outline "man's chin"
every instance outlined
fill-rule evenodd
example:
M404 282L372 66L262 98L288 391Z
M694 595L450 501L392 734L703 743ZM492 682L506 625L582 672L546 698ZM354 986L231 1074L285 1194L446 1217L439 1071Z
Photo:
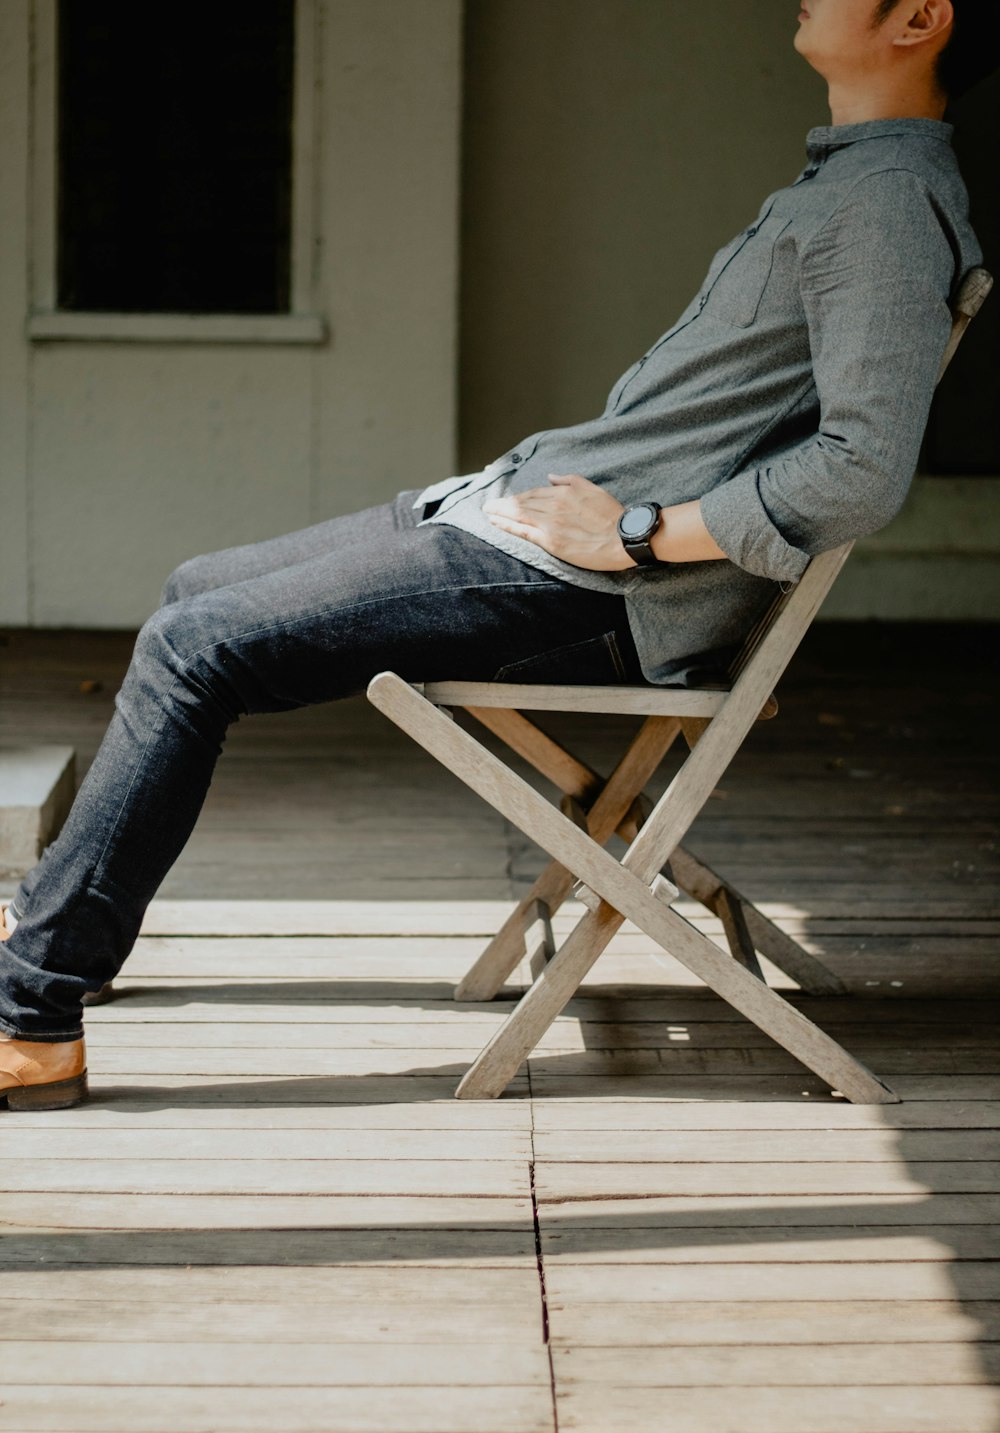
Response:
M812 50L809 39L801 25L793 38L793 47L797 52L803 58L815 69L817 67L814 60Z

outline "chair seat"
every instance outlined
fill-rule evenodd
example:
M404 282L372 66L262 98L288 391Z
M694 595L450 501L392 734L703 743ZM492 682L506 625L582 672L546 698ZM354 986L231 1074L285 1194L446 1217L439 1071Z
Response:
M446 681L413 685L434 705L487 708L491 707L515 709L711 718L720 710L728 695L725 689L619 685L555 685Z

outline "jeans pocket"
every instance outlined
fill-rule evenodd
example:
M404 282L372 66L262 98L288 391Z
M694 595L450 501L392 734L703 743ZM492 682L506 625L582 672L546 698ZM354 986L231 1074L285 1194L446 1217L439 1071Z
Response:
M506 665L498 670L491 680L499 682L532 684L603 685L619 684L628 680L628 674L620 650L615 631L611 630L599 636L548 650L528 658Z

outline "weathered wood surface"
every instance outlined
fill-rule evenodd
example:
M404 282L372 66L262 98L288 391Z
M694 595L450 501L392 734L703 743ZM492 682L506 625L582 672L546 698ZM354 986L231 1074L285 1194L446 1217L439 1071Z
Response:
M732 1389L687 1388L682 1399L670 1398L670 1433L700 1433L703 1428L738 1427L742 1433L856 1433L862 1428L869 1433L994 1433L1000 1413L1000 1392L985 1388L941 1389L911 1388L908 1381L902 1386L882 1385L866 1389L816 1385L808 1389L793 1390L783 1387L740 1391L738 1410L734 1411ZM558 1397L560 1427L582 1433L604 1433L611 1427L631 1428L653 1426L653 1420L664 1415L664 1392L632 1385L603 1385L599 1391L589 1386L568 1389Z
M690 846L848 984L849 997L810 998L763 961L768 979L799 1010L893 1080L901 1105L853 1106L823 1086L626 922L502 1100L454 1101L462 1071L525 987L523 960L495 1000L454 1005L453 988L546 859L357 703L242 723L232 734L200 826L150 914L115 1001L87 1013L93 1100L75 1111L0 1116L0 1285L5 1313L0 1430L201 1433L209 1429L505 1433L565 1429L765 1433L993 1433L1000 1424L1000 1301L996 1257L1000 1204L1000 977L995 815L982 764L993 743L993 705L961 679L982 641L898 634L883 648L813 629L780 691L781 718L760 725L691 833ZM84 771L110 703L125 644L117 634L14 637L0 735L74 744ZM571 750L601 772L623 745L621 722L544 717ZM723 924L684 899L676 907L719 945ZM572 900L555 917L557 939L583 914ZM932 689L921 654L929 643L944 665ZM96 676L105 690L85 697L78 681Z

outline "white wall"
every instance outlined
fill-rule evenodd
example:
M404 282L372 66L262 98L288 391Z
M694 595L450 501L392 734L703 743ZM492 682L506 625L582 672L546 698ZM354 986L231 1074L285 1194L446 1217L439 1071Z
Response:
M321 347L259 343L31 342L24 335L30 300L30 0L5 0L0 11L0 379L0 623L48 626L136 626L146 618L171 567L195 553L275 535L371 503L454 470L457 291L457 223L461 69L461 0L320 0L317 302L332 335Z

